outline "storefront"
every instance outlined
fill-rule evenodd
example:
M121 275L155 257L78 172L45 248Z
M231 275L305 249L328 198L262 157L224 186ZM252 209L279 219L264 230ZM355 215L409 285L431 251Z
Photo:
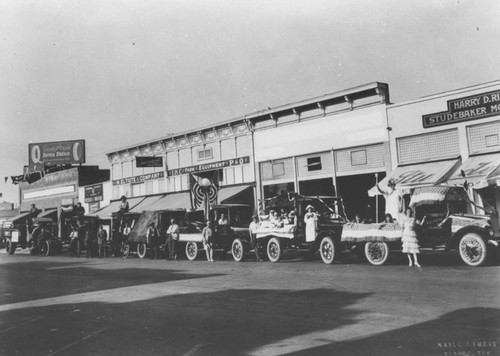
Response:
M296 192L302 195L327 196L342 195L348 217L353 218L356 213L368 218L375 216L375 200L367 196L366 191L375 183L376 179L382 179L390 168L386 111L386 104L388 100L388 85L380 83L371 83L363 86L284 106L249 118L254 130L255 160L257 164L259 179L258 193L262 208L277 204L286 204L288 192Z
M471 195L479 206L490 205L500 209L500 194L496 172L500 163L500 81L489 83L430 96L405 103L390 105L387 109L390 131L391 160L393 170L386 179L393 177L401 188L410 188L422 185L466 185ZM381 187L387 182L383 181Z
M111 165L113 192L113 204L117 204L119 198L124 195L130 199L144 199L138 206L130 209L141 210L183 210L202 209L202 199L206 189L210 194L210 205L232 202L235 198L241 203L254 207L255 197L254 187L255 183L252 134L245 119L238 119L233 121L215 125L210 128L185 132L107 154ZM156 158L156 162L148 166L141 166L138 162L146 157ZM113 207L107 207L106 212L111 209Z

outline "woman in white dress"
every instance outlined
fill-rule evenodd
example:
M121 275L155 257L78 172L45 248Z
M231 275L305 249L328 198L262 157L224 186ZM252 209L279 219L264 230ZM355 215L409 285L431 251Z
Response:
M406 208L406 214L402 218L403 233L402 236L402 252L407 254L409 262L409 266L412 267L413 263L411 256L413 254L414 263L416 267L422 267L418 262L417 255L419 252L419 247L417 237L415 230L415 225L422 225L426 219L425 215L421 221L416 220L413 215L413 210L410 208Z
M318 217L316 213L314 212L314 208L312 205L308 205L306 208L307 213L305 214L304 221L306 225L305 230L306 242L311 242L315 240L316 238L316 228Z

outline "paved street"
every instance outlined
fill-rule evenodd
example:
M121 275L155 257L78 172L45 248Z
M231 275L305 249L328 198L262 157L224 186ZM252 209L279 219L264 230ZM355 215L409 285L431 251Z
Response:
M319 261L303 262L293 256L279 264L248 262L236 263L229 260L210 263L201 260L196 262L110 258L106 259L58 257L43 258L20 254L8 257L3 251L0 255L0 354L5 355L28 354L35 355L349 355L500 355L500 267L471 268L463 266L455 255L424 255L421 260L423 268L408 268L402 259L386 266L376 267L350 259L328 266Z

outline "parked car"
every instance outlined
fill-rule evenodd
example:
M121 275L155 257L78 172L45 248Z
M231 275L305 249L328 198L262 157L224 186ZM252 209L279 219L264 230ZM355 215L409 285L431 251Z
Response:
M291 198L296 216L293 224L286 224L279 228L262 224L257 233L257 245L266 252L268 259L272 262L279 262L285 249L290 250L299 251L306 260L310 260L317 251L319 251L323 262L327 264L331 264L335 261L336 249L340 240L343 226L346 220L344 216L344 211L341 197L327 196L306 196L296 195ZM318 217L315 240L311 241L306 241L306 224L304 220L307 205L313 206Z

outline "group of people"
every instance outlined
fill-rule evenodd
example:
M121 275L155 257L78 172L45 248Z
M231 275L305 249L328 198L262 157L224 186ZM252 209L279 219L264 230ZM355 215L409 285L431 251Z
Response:
M177 250L177 246L179 239L180 230L180 226L176 222L176 220L172 218L170 221L170 224L166 232L167 237L166 238L165 249L167 257L167 260L177 260L178 256ZM160 232L154 221L150 225L146 234L146 242L150 249L150 259L158 259L160 250Z

